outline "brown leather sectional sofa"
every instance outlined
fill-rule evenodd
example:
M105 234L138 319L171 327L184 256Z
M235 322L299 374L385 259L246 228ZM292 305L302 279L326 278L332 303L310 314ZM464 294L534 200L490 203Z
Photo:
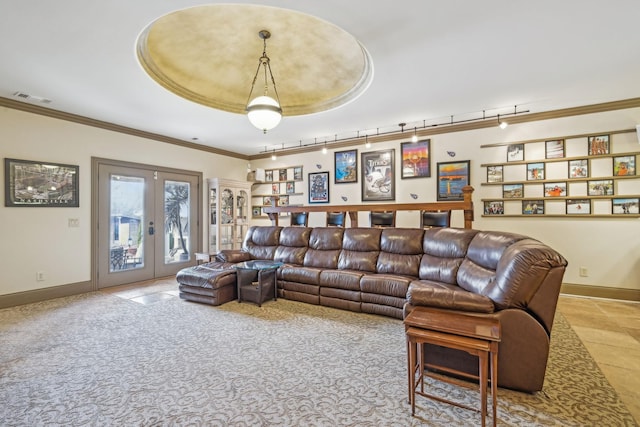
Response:
M403 228L278 227L270 226L251 226L245 238L242 251L224 251L217 255L217 261L203 267L219 271L227 279L227 271L234 263L251 259L273 259L285 263L277 271L279 297L354 311L383 315L401 319L416 306L420 305L469 312L479 316L497 317L501 320L503 334L499 349L499 386L529 392L541 390L547 363L550 335L560 288L567 261L553 249L534 239L511 233L452 228L415 229ZM463 371L477 374L477 359L455 350L435 347L426 351L429 361ZM181 297L204 303L201 295L190 294L192 286L179 274Z

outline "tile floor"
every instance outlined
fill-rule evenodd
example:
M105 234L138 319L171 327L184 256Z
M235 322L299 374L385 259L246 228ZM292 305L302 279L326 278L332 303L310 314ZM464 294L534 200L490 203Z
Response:
M600 368L640 425L640 303L565 295L561 295L558 305L558 310L565 317L584 344ZM172 277L152 281L103 289L102 291L143 304L149 304L168 298L178 298L177 282Z

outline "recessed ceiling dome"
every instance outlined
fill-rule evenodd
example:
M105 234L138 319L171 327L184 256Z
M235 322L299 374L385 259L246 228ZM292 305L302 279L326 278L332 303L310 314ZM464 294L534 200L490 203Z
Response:
M267 50L284 117L321 112L341 106L355 99L367 89L373 79L373 66L368 52L353 36L336 26L318 18L295 11L265 6L220 4L199 6L173 12L159 18L145 28L137 41L138 59L145 70L156 82L177 95L204 105L229 112L245 114L252 83L263 47L263 40L257 36L262 29L271 32Z

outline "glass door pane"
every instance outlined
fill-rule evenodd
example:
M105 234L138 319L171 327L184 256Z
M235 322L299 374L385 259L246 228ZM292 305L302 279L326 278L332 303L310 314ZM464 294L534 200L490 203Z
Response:
M145 181L144 177L128 176L117 174L110 174L110 227L109 231L110 251L110 258L109 273L118 271L144 268L144 263L143 255L144 251L143 226L145 219L144 203L145 199Z
M193 252L190 246L190 217L191 191L189 182L185 182L166 180L164 184L164 208L165 217L164 238L165 242L164 247L164 260L165 264L188 261L190 252Z

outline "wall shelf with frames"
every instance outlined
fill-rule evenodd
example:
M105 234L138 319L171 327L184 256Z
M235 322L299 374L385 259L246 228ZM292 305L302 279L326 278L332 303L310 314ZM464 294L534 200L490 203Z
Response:
M509 217L636 218L640 217L640 175L636 174L640 151L636 150L637 142L635 129L599 133L575 135L554 138L485 145L480 148L497 149L506 161L480 164L486 171L486 181L480 184L484 188L482 201L484 208L483 217Z
M303 172L303 166L284 166L279 168L267 169L264 170L264 180L253 182L252 187L252 219L268 219L262 208L271 206L271 201L275 198L279 206L291 206L302 205L304 193L302 192Z

